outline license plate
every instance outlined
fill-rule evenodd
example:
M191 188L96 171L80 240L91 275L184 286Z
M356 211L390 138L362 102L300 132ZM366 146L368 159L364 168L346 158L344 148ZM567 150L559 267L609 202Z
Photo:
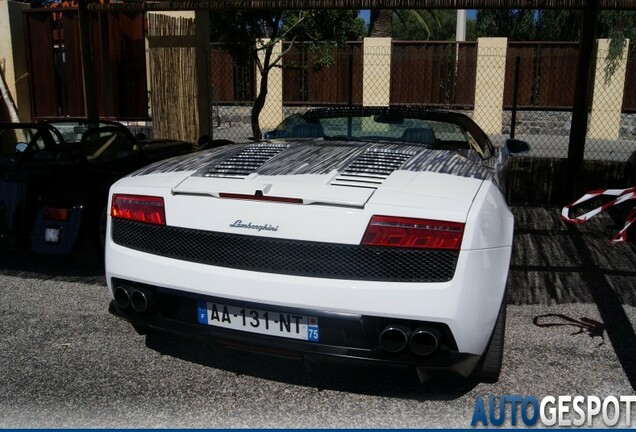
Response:
M198 301L198 309L197 313L199 323L236 330L273 336L317 342L319 341L319 333L318 318L314 317L290 313L269 311L242 307L202 301Z
M59 243L60 239L60 229L52 228L46 228L45 231L45 242L50 243Z

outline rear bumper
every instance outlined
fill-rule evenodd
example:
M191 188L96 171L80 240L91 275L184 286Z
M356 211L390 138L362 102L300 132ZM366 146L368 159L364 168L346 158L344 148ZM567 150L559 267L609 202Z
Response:
M82 217L82 208L78 206L69 208L69 220L48 220L44 218L42 211L39 211L34 222L31 234L31 247L32 251L39 254L58 255L66 255L72 252L76 244L78 238ZM55 232L55 241L47 237L47 230Z
M493 330L505 291L511 247L473 251L464 251L460 253L455 274L451 281L440 283L400 283L327 279L284 275L219 267L156 256L119 246L109 241L106 251L106 278L113 297L114 280L120 279L178 292L183 296L193 296L199 299L219 298L243 304L251 302L288 309L300 309L340 314L437 323L445 325L450 329L459 352L481 356L485 350ZM249 250L244 254L249 260Z
M353 362L412 367L431 372L446 371L465 376L470 374L479 360L479 356L458 351L450 329L442 323L423 322L350 314L345 314L268 305L193 295L156 286L142 285L154 293L152 307L142 314L129 307L121 309L114 300L109 305L110 313L128 321L138 329L173 333L180 336L205 338L231 348L274 355L319 360L343 360ZM248 308L283 312L317 317L320 324L320 342L312 342L251 333L202 324L197 321L197 306L200 301L209 301ZM433 354L426 356L415 355L407 348L397 353L389 353L382 350L379 343L379 335L388 324L404 326L412 329L423 326L432 327L440 332L440 346ZM127 281L115 280L115 284L136 285Z

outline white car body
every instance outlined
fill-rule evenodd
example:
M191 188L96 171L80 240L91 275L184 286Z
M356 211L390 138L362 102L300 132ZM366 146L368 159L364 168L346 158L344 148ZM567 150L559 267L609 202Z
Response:
M409 144L391 145L372 143L324 143L322 139L276 140L261 143L233 144L160 163L123 178L111 187L110 199L118 195L164 198L166 224L174 231L167 237L158 234L151 240L129 240L135 236L114 233L114 223L118 227L123 223L109 214L107 230L106 277L113 300L110 310L144 329L173 329L156 316L162 313L119 308L114 290L125 285L128 295L135 286L199 301L252 307L257 310L296 311L311 317L340 317L357 322L371 316L388 329L392 322L410 336L419 325L442 325L439 349L454 352L447 368L468 376L486 352L504 301L512 244L514 222L499 186L497 170L504 164L504 156L494 148L488 162L446 150L433 150ZM229 242L235 238L250 244L259 238L285 248L336 244L358 249L373 216L379 215L462 223L464 229L453 272L434 281L410 280L408 275L401 275L395 280L378 269L378 274L365 280L364 275L343 276L348 268L335 252L315 269L315 260L298 268L282 263L273 271L268 270L268 243L241 251L241 258L206 258L206 241L178 246L162 245L165 238L176 245L180 240L212 232ZM296 341L283 337L262 335L190 322L177 330L188 333L190 328L216 339L241 342L247 347L261 345L294 351L412 365L423 371L441 369L450 354L415 355L406 348L386 353L382 344L352 347L321 347L321 342ZM347 168L364 154L376 157L378 152L402 154L401 158L384 178L362 179L346 176ZM236 163L238 155L267 153L274 154L255 168L239 175L219 169L222 163ZM150 232L161 233L164 228L132 221ZM281 202L279 198L300 199L303 203ZM443 343L450 330L452 340L444 347ZM331 266L341 269L325 276ZM273 201L264 201L261 197L273 197Z

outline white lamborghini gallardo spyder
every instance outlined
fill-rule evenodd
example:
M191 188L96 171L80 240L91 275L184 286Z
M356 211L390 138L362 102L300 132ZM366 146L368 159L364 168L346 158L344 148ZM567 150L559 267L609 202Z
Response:
M513 217L505 201L503 190L507 155L529 150L526 143L509 139L503 148L494 147L481 129L464 114L411 108L335 108L313 110L289 117L261 141L227 145L159 162L119 180L110 190L106 251L106 277L111 296L110 312L131 322L138 331L168 331L207 337L237 348L318 358L333 357L411 366L423 377L441 369L489 381L498 380L502 363L506 305L506 286L513 236Z

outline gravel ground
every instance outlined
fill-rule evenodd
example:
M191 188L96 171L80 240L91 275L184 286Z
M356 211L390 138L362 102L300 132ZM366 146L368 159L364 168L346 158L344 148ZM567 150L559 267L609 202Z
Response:
M477 396L519 394L541 398L547 395L612 395L633 394L636 387L636 334L636 248L630 244L608 245L607 240L615 227L608 218L575 227L565 226L558 218L558 209L514 208L517 220L516 241L509 280L510 301L503 373L498 384L483 384L447 377L420 385L411 371L398 369L354 368L347 365L323 364L308 371L300 361L232 351L198 340L182 340L169 336L138 336L129 325L107 313L108 298L102 270L69 262L0 252L0 409L0 428L171 427L181 428L284 427L317 428L392 428L469 427Z

